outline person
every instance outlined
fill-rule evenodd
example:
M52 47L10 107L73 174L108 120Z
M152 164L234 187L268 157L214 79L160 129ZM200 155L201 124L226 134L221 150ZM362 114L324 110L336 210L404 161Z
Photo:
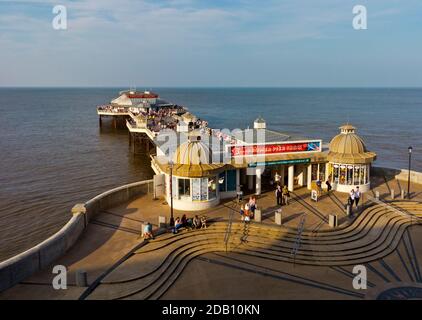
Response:
M246 215L244 219L245 224L246 223L249 223L250 222L250 218L249 215Z
M176 234L181 227L183 227L183 223L182 225L181 220L178 216L175 220L174 226L175 225L173 229L173 233Z
M277 203L277 205L282 205L282 190L280 185L277 185L276 191L275 192Z
M193 220L193 226L196 230L197 229L201 227L201 221L198 216L199 215L195 215L194 219Z
M184 214L181 219L181 223L183 227L184 225L184 228L187 224L187 219L186 214Z
M188 218L186 222L186 227L191 230L194 228L193 225L193 220L192 218Z
M354 189L352 189L349 194L348 202L348 206L349 204L351 208L352 209L354 201L355 201L355 194Z
M358 207L358 206L361 194L359 188L359 186L356 186L356 190L354 194L355 205L357 209Z
M285 185L283 188L282 193L283 195L283 199L284 205L288 205L288 199L290 196L290 194L287 186Z
M327 192L329 192L333 189L332 188L331 184L328 179L325 183L327 187Z
M205 216L202 216L201 219L201 228L202 228L206 229L207 227L207 221Z
M243 204L242 203L240 210L240 214L242 222L244 220L245 212L245 208Z
M143 236L146 240L151 238L154 239L152 232L152 224L148 222L147 222L144 227L144 232Z
M316 182L317 187L318 195L321 195L322 191L322 184L321 180L318 179Z
M250 208L249 203L246 203L244 207L244 217L249 216L250 212Z
M251 196L249 200L249 204L250 210L252 213L253 214L254 214L256 207L256 198L253 196Z

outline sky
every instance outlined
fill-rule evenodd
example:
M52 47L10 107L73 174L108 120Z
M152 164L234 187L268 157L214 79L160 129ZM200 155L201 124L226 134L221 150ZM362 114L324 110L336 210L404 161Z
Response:
M422 87L422 1L416 0L179 0L0 0L0 86L90 86L205 87ZM354 30L352 23L354 16L352 10L355 5L365 5L367 12L367 30ZM67 30L55 30L52 25L55 15L52 8L57 5L65 5L67 13Z

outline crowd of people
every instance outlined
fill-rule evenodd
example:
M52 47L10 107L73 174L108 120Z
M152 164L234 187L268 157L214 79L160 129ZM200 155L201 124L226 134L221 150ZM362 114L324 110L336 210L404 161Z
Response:
M97 110L100 111L104 112L119 113L124 113L128 112L128 108L126 107L121 107L110 105L99 105L101 106L97 106Z
M218 141L224 141L227 143L232 144L236 144L236 139L230 135L222 132L222 131L214 129L209 129L209 130L208 134L216 137L220 140Z
M200 216L196 215L192 218L187 218L185 213L181 218L177 217L174 222L174 226L172 226L171 231L176 235L180 229L185 228L189 230L200 229L207 229L207 218L204 216ZM142 234L143 238L147 240L150 239L154 239L152 228L152 224L149 222L145 222L142 230Z
M200 216L196 215L192 218L187 218L186 214L185 214L181 217L183 218L178 217L175 219L174 226L171 231L175 234L179 232L177 231L182 228L186 228L190 230L197 229L206 229L207 227L207 220L205 216L198 217Z

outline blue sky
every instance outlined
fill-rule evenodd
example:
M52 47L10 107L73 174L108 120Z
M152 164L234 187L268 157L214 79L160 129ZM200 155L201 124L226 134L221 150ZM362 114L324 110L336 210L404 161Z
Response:
M287 0L283 1L261 0L169 0L165 1L119 0L16 0L12 1L0 0L0 86L190 86L263 86L302 87L339 86L343 87L392 86L422 86L422 1L418 0ZM366 5L368 12L368 30L355 31L352 27L352 7L359 4ZM66 6L68 15L68 30L53 30L51 23L53 18L52 7L59 4Z

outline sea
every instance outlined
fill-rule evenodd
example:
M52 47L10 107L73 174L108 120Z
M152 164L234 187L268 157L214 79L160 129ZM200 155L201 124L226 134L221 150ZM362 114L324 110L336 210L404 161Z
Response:
M99 128L96 106L107 103L125 88L0 88L0 262L22 252L47 238L60 229L71 217L70 210L74 204L84 202L102 192L120 185L151 178L153 174L147 156L133 155L129 146L127 130L114 128L105 122L102 129ZM378 155L375 165L397 168L408 168L408 147L413 146L412 169L422 172L422 89L413 88L184 88L139 88L157 92L162 99L185 106L194 114L208 121L211 128L230 129L252 127L254 119L260 116L266 120L268 128L311 138L319 138L328 143L339 131L339 126L347 122L353 124L369 149Z

